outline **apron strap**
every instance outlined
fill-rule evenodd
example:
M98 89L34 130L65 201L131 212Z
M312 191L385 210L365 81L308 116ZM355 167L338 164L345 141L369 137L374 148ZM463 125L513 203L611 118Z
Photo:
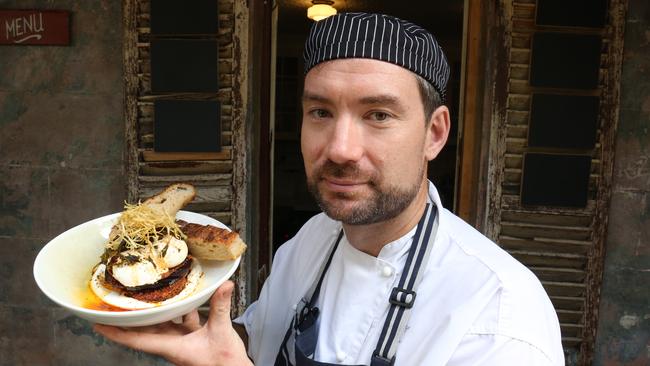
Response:
M436 215L437 211L436 205L430 202L425 206L425 211L418 224L414 238L409 251L402 275L397 286L393 288L389 300L391 305L371 361L371 366L394 366L397 346L404 332L410 316L410 310L416 298L416 290L422 279L419 272L423 262L427 264L437 229ZM304 298L305 305L296 315L286 333L275 362L275 366L291 366L287 344L293 331L300 333L314 325L319 311L315 304L318 298L324 277L331 263L334 254L344 233L342 229L327 259L322 267L317 281L312 286L307 294L311 294L308 301ZM310 364L321 364L311 359Z
M322 283L332 261L333 257L342 238L344 234L343 228L341 229L327 260L323 267L321 268L319 278L317 283L313 284L308 293L312 293L310 299L307 305L309 307L313 307L319 296L320 291Z
M371 366L387 366L394 365L398 342L404 333L410 316L410 310L416 298L416 290L422 279L420 269L423 263L427 263L431 251L433 239L437 230L436 221L437 207L432 203L427 203L424 214L418 225L398 286L393 288L389 301L391 305L371 361Z
M289 361L289 353L287 345L289 339L292 333L295 318L292 320L290 325L286 332L282 342L277 356L275 361L274 366L292 366Z
M314 282L308 292L306 297L311 294L308 301L303 298L305 305L293 318L283 340L278 354L275 361L275 366L291 366L289 359L288 341L294 330L302 331L312 325L317 320L319 310L314 305L318 298L323 280L338 246L344 234L342 228L331 250L327 260L321 267L318 277L318 281Z
M332 261L333 257L344 234L343 228L341 230L334 244L326 261L320 270L318 281L314 283L307 294L312 294L307 302L304 298L303 301L307 303L297 314L297 318L295 321L295 329L302 331L314 324L319 314L319 309L314 305L318 299L322 283Z

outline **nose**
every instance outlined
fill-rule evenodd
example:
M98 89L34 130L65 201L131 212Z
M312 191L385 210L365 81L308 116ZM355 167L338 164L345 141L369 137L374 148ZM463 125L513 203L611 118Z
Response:
M363 139L361 127L356 123L354 119L349 116L340 116L333 125L333 129L331 132L327 147L327 153L329 160L339 164L343 164L349 162L357 162L363 156Z

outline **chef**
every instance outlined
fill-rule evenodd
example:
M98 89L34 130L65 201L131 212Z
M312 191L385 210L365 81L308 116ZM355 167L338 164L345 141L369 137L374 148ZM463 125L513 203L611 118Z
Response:
M305 45L304 57L306 70L302 102L301 145L309 189L324 212L307 221L296 236L280 247L274 259L273 267L259 297L234 324L229 317L232 283L226 283L213 295L208 323L200 324L196 312L186 316L183 325L165 324L133 331L97 325L96 330L111 339L134 348L164 356L174 363L188 365L449 365L564 365L559 324L552 304L536 276L500 248L442 206L435 186L427 180L427 163L438 155L447 140L450 127L449 109L443 105L449 73L448 63L436 39L420 26L383 14L341 13L314 24Z

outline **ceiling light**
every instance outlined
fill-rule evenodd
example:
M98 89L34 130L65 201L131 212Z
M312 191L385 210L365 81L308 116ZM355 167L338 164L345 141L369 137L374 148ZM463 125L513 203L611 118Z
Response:
M312 0L312 6L307 9L307 18L317 21L321 20L337 13L337 10L333 7L334 1L320 0Z

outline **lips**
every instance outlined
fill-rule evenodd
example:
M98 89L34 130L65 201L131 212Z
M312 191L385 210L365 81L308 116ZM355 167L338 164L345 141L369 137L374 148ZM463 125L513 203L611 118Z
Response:
M312 193L319 194L327 193L336 195L340 198L350 198L363 190L374 187L378 180L376 176L369 172L364 172L356 162L348 162L341 165L330 160L326 160L322 165L316 167L312 175L313 179L308 179L313 183L310 183Z
M327 177L323 177L321 180L326 186L327 190L334 192L339 192L343 193L355 191L367 184L367 182L365 181L351 180L347 179Z

